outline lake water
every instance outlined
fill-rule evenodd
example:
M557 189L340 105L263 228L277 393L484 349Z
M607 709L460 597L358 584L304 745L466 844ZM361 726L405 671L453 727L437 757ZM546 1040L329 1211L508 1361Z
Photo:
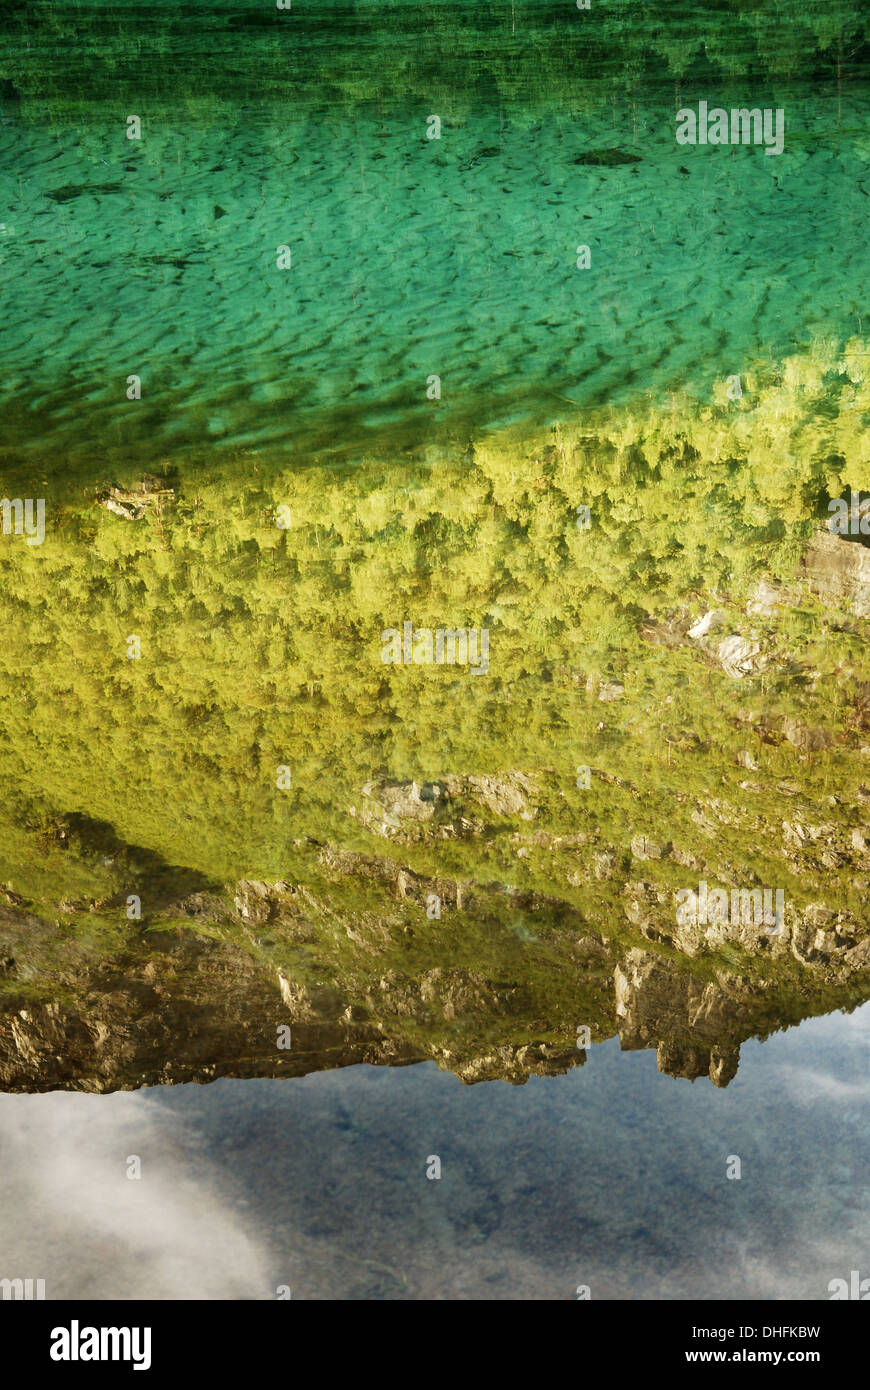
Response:
M867 492L870 20L846 0L760 4L446 3L233 0L143 7L83 0L70 6L9 6L0 19L0 770L0 1048L1 1278L44 1278L48 1298L345 1299L686 1299L826 1300L833 1279L869 1275L870 753L870 540L823 531L830 501ZM677 144L676 112L703 103L783 112L785 148ZM386 634L406 630L491 635L491 664L383 659ZM674 902L703 883L731 892L731 915L683 921ZM749 909L765 889L786 903L775 935ZM45 504L43 537L15 526L15 499Z
M77 6L78 43L58 51L51 30L6 29L7 69L21 84L0 111L0 253L2 260L0 373L7 454L49 467L151 466L166 454L233 447L283 451L284 459L353 457L372 449L435 447L507 421L546 422L591 404L631 404L640 392L665 404L674 390L708 401L715 379L764 367L823 338L842 343L864 332L868 190L863 48L847 44L838 71L830 50L777 63L762 28L775 18L674 12L664 32L642 6L622 5L587 14L548 4L495 7L393 6L387 34L381 7L320 4L277 16L256 0L224 2L178 15L158 9L143 30L101 5ZM674 116L681 102L743 107L749 84L754 104L785 111L786 151L770 158L761 147L677 146ZM728 77L717 71L713 35L732 52ZM129 374L141 377L142 399L131 405L125 394ZM140 139L127 139L128 110L144 121ZM426 398L431 375L441 378L441 400ZM579 245L590 248L591 269L577 269ZM440 117L440 139L427 138L430 114ZM802 5L780 24L807 22ZM291 265L278 269L279 247L288 246ZM665 45L654 61L644 43Z
M496 1081L469 1088L429 1064L395 1070L358 1066L287 1081L230 1080L106 1096L3 1096L0 1102L4 1263L46 1280L48 1298L273 1298L283 1284L295 1299L575 1299L577 1285L588 1285L592 1299L829 1299L828 1282L865 1267L870 1225L867 1047L870 1013L867 1006L850 1015L835 1014L744 1047L741 1072L726 1092L661 1075L649 1053L621 1053L616 1042L593 1048L584 1067L515 1088ZM141 1157L141 1179L126 1178L128 1154ZM433 1155L441 1158L441 1179L425 1177ZM725 1176L735 1156L742 1162L740 1179Z

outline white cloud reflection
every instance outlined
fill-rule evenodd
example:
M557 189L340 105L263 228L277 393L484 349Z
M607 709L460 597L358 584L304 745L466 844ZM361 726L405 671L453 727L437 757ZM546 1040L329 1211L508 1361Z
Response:
M0 1207L0 1226L3 1232L0 1277L45 1278L47 1298L143 1298L166 1299L272 1298L263 1254L244 1228L243 1217L217 1170L200 1152L197 1136L180 1115L141 1093L121 1092L108 1096L55 1093L43 1095L0 1095L0 1157L4 1178ZM138 1155L142 1161L142 1179L127 1179L127 1155Z

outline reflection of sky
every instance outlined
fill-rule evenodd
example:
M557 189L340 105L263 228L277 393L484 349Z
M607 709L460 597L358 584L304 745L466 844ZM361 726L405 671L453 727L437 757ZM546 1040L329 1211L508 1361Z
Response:
M870 1199L864 1178L870 1135L867 1099L870 1004L850 1016L835 1014L743 1048L739 1074L726 1091L658 1075L652 1053L620 1054L615 1040L591 1050L586 1066L562 1078L533 1079L522 1089L490 1082L469 1088L430 1064L393 1070L358 1067L286 1081L231 1081L112 1095L0 1096L2 1277L46 1278L48 1297L271 1298L280 1283L292 1286L293 1298L573 1298L577 1284L590 1284L593 1298L828 1298L827 1283L856 1269L870 1277ZM434 1153L442 1159L442 1180L426 1180L426 1161ZM127 1155L142 1158L142 1180L126 1179ZM741 1180L725 1179L730 1154L742 1159Z

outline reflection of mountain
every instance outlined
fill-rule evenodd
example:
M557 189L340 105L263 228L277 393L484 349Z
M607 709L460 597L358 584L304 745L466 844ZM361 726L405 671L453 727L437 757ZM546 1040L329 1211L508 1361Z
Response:
M437 463L369 459L348 471L242 454L227 468L180 457L149 478L113 475L48 483L44 545L0 537L0 730L4 795L0 818L5 1085L113 1087L192 1076L289 1073L366 1058L391 1062L431 1057L468 1080L566 1068L579 1060L578 1030L657 1050L666 1070L729 1080L741 1041L866 997L870 945L865 898L870 877L870 693L865 642L870 599L865 547L819 531L824 500L861 485L869 391L864 346L855 341L840 356L825 344L750 381L738 401L711 382L711 404L588 413L538 434L503 430ZM489 631L489 668L381 660L384 629ZM674 902L705 883L731 914L684 921ZM773 937L740 906L770 892L784 898L783 931ZM292 1050L277 1048L276 1028L291 1023Z
M238 1076L292 1076L362 1062L394 1066L431 1058L469 1082L499 1078L519 1084L532 1074L558 1074L586 1061L581 1028L594 1043L618 1033L623 1049L656 1048L660 1071L726 1086L737 1070L740 1043L834 1008L850 1008L870 996L870 937L845 926L828 931L792 917L784 940L771 943L753 928L681 930L678 950L651 895L637 929L639 883L613 890L613 929L593 929L574 906L530 893L427 880L389 860L347 855L321 846L316 855L323 877L318 888L244 881L231 897L204 890L166 905L148 930L131 921L110 946L95 943L86 913L65 903L65 922L35 918L21 902L0 908L0 948L4 985L0 1015L0 1088L8 1091L109 1090ZM426 916L434 895L444 907L440 921ZM278 1047L279 1029L290 1024L291 1048Z

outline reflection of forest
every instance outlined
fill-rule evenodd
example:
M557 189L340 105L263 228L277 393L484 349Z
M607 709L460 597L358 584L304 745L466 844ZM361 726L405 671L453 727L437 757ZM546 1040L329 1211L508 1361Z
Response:
M46 543L38 548L4 537L1 611L5 803L2 825L5 1084L132 1085L146 1077L294 1071L353 1060L434 1057L469 1080L576 1063L576 1029L658 1051L663 1069L728 1082L741 1040L866 997L870 951L866 899L870 860L866 546L824 531L825 501L861 484L856 422L868 407L857 346L834 382L823 353L795 361L738 401L665 415L599 416L539 436L493 436L461 461L430 468L370 463L343 475L241 458L221 476L177 468L142 486L48 487ZM381 634L404 611L421 624L490 628L490 670L474 680L466 666L383 666ZM674 898L703 880L724 889L784 888L786 929L679 923ZM289 1057L275 1050L275 1027L290 1016L294 1041ZM96 505L125 497L127 512Z
M366 852L384 836L365 823L361 790L367 783L522 773L537 780L531 809L475 810L482 831L409 844L410 868L549 891L555 867L549 848L509 836L587 834L624 855L636 835L676 844L684 859L650 858L644 873L678 888L698 883L699 844L716 848L708 881L783 886L798 905L827 900L859 917L866 894L858 880L867 758L867 547L823 532L827 498L861 486L860 420L870 404L858 350L835 381L824 355L792 360L770 384L704 409L591 416L536 436L493 436L434 468L372 462L340 474L242 455L220 475L182 465L149 485L130 520L95 503L136 493L45 481L47 539L37 548L3 536L0 667L6 806L17 826L38 829L75 813L109 824L119 839L220 882L286 876L293 842L307 837ZM384 666L381 635L399 616L421 626L490 629L489 673L472 679L467 667ZM68 897L61 871L39 866L23 839L6 850L7 878L22 879L30 899ZM587 895L596 845L591 838L570 868ZM111 868L92 866L97 900L114 887ZM289 787L276 788L280 766L290 767ZM592 769L590 787L577 786L582 766ZM127 658L133 636L142 656Z
M866 485L863 422L870 408L856 236L866 152L854 118L867 65L867 15L852 4L707 5L702 41L696 8L535 3L452 5L376 0L274 11L246 0L152 9L131 24L110 4L8 8L0 20L0 145L18 161L0 246L8 285L2 489L8 499L45 499L45 543L0 535L0 707L4 784L0 823L0 1067L8 1087L137 1085L146 1079L301 1071L367 1057L386 1062L434 1056L469 1080L576 1064L576 1029L658 1051L663 1069L728 1082L741 1040L866 996L870 859L869 549L822 530L828 501ZM670 138L681 101L798 108L783 160L696 162ZM674 896L702 880L725 889L783 888L785 932L689 929L675 919ZM489 633L488 669L382 664L383 631L403 624ZM295 235L291 299L273 274L274 246ZM573 248L587 235L595 247L587 295L578 290ZM776 326L801 352L781 362L768 344ZM290 1013L295 1047L277 1053L274 1027ZM819 250L817 187L836 236ZM426 142L428 112L443 113L444 142ZM126 140L125 113L141 111L143 140ZM438 404L423 393L429 372L445 375Z

